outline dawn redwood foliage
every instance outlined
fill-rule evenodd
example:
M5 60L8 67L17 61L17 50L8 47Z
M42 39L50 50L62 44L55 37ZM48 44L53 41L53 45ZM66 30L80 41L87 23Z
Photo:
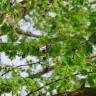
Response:
M96 41L96 0L19 0L21 1L15 0L0 0L0 54L4 53L10 60L14 60L18 57L22 60L26 59L26 65L3 64L0 60L0 94L9 93L13 96L22 96L21 93L25 96L62 96L94 96L91 94L96 94L96 51L95 53L96 45L95 47ZM28 56L36 58L36 60L28 60L27 61ZM37 70L37 72L32 71L40 67L41 65L41 70ZM1 38L6 35L6 42ZM26 76L22 76L21 73L26 73ZM92 93L88 95L88 92ZM86 90L88 86L88 91Z

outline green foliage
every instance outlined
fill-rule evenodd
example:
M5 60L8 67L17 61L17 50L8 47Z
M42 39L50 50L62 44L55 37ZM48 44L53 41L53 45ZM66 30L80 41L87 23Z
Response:
M87 85L94 86L96 82L96 63L95 56L92 57L93 51L93 47L96 43L96 8L93 8L95 4L95 0L89 1L91 0L25 0L20 2L16 2L15 0L12 2L9 0L1 0L0 2L0 53L3 53L2 52L6 54L10 60L14 60L17 56L21 58L19 59L24 59L28 56L32 56L36 57L39 61L37 63L30 60L24 65L16 66L18 65L3 65L1 61L0 62L0 94L12 92L14 96L16 95L17 96L21 94L17 93L25 86L26 87L25 91L28 93L32 92L31 93L35 96L39 96L39 92L46 94L47 94L49 91L52 96L52 90L56 89L58 93L59 92L65 92L80 88L80 87L84 82L87 87ZM30 29L25 32L24 30L20 29L20 28L19 24L23 19L25 23L35 22L29 26L33 28L32 32L28 32ZM42 66L42 70L40 72L34 73L32 70L37 67L38 67L38 65ZM43 75L48 72L52 71L52 75L48 76L48 81ZM1 37L5 35L7 36L7 42L2 42ZM27 77L22 77L20 74L24 72L29 74L28 75ZM39 30L41 33L41 35L37 35L33 32L35 30ZM26 19L28 14L29 18L30 16L30 20ZM7 77L10 72L11 75L8 79ZM83 78L82 80L81 75L85 76L84 80ZM73 74L77 72L78 74ZM79 74L81 77L78 77ZM22 67L26 66L26 68Z

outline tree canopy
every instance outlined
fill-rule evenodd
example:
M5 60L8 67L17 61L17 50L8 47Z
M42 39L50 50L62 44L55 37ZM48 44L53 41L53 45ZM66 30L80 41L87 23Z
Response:
M96 41L96 0L22 0L18 1L14 0L0 0L0 54L4 53L11 60L13 60L20 56L20 60L25 60L28 56L36 58L34 60L26 60L26 64L22 65L22 64L17 65L11 64L10 65L2 63L2 59L0 62L0 94L9 93L13 96L22 96L21 93L25 92L24 96L61 96L87 96L91 96L96 95L96 56L95 52L96 46L95 47ZM34 71L37 67L41 67L41 70ZM6 36L6 43L2 38L2 36ZM21 76L22 73L26 73L28 76ZM86 95L82 95L84 90L85 94Z

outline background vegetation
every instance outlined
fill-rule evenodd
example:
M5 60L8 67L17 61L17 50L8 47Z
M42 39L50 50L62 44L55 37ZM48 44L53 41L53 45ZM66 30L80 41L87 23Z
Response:
M0 53L4 53L12 60L18 56L22 59L26 59L29 55L37 59L35 63L34 60L27 60L26 65L18 65L9 64L11 65L5 64L5 65L0 62L0 94L9 93L15 96L22 96L20 92L26 91L23 96L53 96L53 95L60 96L90 96L95 96L96 92L96 55L94 50L96 42L96 0L25 0L18 2L15 0L0 0L0 39L2 36L6 36L7 40L5 43L1 38L0 41ZM39 65L43 69L36 72L32 71L33 69L35 70ZM28 76L21 76L21 72L25 72ZM25 27L29 24L30 26L25 31ZM22 27L22 24L26 25ZM10 79L8 77L10 73ZM48 74L45 76L43 75Z

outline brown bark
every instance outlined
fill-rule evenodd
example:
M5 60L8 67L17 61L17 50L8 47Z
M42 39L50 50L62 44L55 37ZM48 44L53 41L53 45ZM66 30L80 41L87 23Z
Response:
M94 87L87 87L85 88L77 89L77 90L70 92L69 92L65 94L66 93L60 93L53 96L96 96L96 87L92 88Z

